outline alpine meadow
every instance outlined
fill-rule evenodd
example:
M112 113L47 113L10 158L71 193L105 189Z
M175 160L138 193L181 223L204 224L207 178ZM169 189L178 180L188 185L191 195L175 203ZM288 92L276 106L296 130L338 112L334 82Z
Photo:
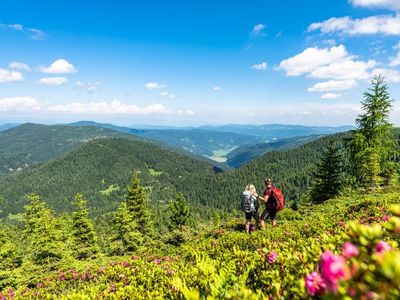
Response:
M0 200L0 300L39 299L185 299L189 300L222 299L240 300L327 299L400 300L400 31L400 6L397 0L272 1L157 1L149 3L134 1L7 1L0 3Z

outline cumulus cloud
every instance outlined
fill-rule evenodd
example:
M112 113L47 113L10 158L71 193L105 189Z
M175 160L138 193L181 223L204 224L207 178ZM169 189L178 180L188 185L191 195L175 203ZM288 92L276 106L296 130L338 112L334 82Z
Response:
M11 62L9 65L10 68L19 70L29 72L31 71L30 67L26 64L25 63L17 62L13 61L15 62Z
M263 63L251 65L253 66L251 68L254 70L266 70L268 66L269 65L265 62L261 62Z
M167 88L167 85L156 82L149 82L144 85L146 89L151 90L162 89Z
M20 112L25 113L25 112L29 113L31 112L38 111L41 107L41 103L35 99L31 97L11 97L13 98L8 98L0 99L0 112Z
M180 110L172 111L167 109L164 105L157 103L142 107L134 104L130 104L115 100L108 102L91 102L87 103L81 102L75 102L60 104L54 104L39 101L31 97L14 97L12 98L8 98L0 99L0 113L22 113L29 114L33 112L44 114L57 114L80 115L124 115L128 116L133 115L183 115L190 116L195 114L192 110Z
M312 71L309 76L315 78L331 78L336 80L355 79L361 80L364 79L368 79L370 76L369 70L377 65L375 60L370 60L366 62L362 61L354 61L350 59L346 60L341 62L336 62L319 68Z
M349 80L333 80L322 82L317 83L312 86L312 87L308 89L308 92L326 92L337 91L348 90L353 88L357 86L357 82L353 79Z
M50 66L44 67L43 66L38 69L43 73L52 74L66 74L75 73L78 71L73 64L69 63L67 60L63 59L56 59Z
M24 80L24 77L22 73L21 72L4 69L0 69L0 83L15 82Z
M377 68L373 70L372 73L373 76L380 75L384 76L387 82L400 82L400 72L396 70L393 69Z
M358 19L354 19L348 16L336 18L331 18L325 21L321 22L312 23L308 28L309 32L318 30L324 34L334 33L338 33L346 35L370 35L374 34L391 35L395 36L400 35L400 15L393 16L391 15L382 15L380 16L372 16Z
M69 80L65 77L44 77L46 78L41 78L39 81L39 83L43 85L54 86L63 85L67 83L68 81Z
M354 6L372 8L384 8L398 10L400 9L400 2L397 0L352 0L348 1Z
M164 91L160 93L160 96L163 97L167 98L172 99L176 97L177 96L166 91Z
M264 30L266 27L266 25L261 23L257 24L253 27L252 32L251 32L253 36L263 36L265 35Z
M96 92L99 88L101 84L99 81L95 82L84 82L78 81L74 84L78 87L86 89L88 93L92 93Z
M397 49L399 50L396 56L391 58L389 66L394 67L400 65L400 42L395 46L392 48Z
M321 97L321 99L327 99L327 100L340 98L341 96L341 94L339 93L325 93L327 94L323 94Z
M222 90L221 86L216 86L212 87L212 90L218 92L216 91L221 91Z
M161 104L153 104L146 107L140 107L136 105L132 104L127 104L120 102L122 101L114 100L110 102L98 102L84 103L74 102L66 104L54 105L48 106L45 110L49 112L59 113L74 114L97 115L106 115L110 114L125 115L137 115L158 114L167 113L167 110L165 106Z
M284 60L280 64L278 68L285 71L287 76L299 76L313 71L322 66L342 61L349 57L349 55L344 45L340 45L329 48L322 48L314 47L305 49L303 52L294 56Z

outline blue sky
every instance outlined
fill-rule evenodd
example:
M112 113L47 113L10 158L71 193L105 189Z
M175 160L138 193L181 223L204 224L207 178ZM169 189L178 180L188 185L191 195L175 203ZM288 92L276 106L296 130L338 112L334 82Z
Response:
M400 99L400 5L398 0L270 1L73 1L13 1L5 0L0 2L0 123L29 121L47 123L60 123L87 119L124 125L143 124L175 125L182 126L208 124L241 123L252 124L281 123L319 125L335 125L352 124L360 109L360 100L373 75L381 73L385 75L393 98ZM395 101L392 119L395 124L400 124L400 107Z

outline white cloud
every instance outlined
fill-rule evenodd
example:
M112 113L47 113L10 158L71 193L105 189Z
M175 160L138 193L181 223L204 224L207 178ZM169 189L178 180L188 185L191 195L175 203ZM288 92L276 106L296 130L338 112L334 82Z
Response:
M31 71L30 67L26 64L25 63L17 62L14 61L9 64L9 67L13 69L18 69L18 70L30 72Z
M373 34L392 35L400 35L400 15L393 16L391 15L383 15L379 16L372 16L364 18L358 19L354 19L348 16L344 17L335 18L335 17L322 22L312 23L308 28L309 32L318 30L322 33L326 34L331 33L337 33L349 35L369 35Z
M279 68L285 71L287 76L299 76L306 73L311 72L322 66L327 65L333 63L342 61L349 56L346 49L344 45L340 45L336 47L326 48L320 48L316 47L310 48L305 49L303 52L292 57L284 60L280 64Z
M372 76L379 75L385 76L386 82L400 82L400 72L396 70L392 69L377 68L372 71Z
M177 110L176 114L177 113L178 115L182 115L191 116L196 114L191 110Z
M265 62L261 62L263 63L251 65L253 66L251 68L255 70L266 70L268 66L269 65Z
M317 78L333 79L337 80L356 79L360 80L364 79L368 79L370 76L368 70L376 66L376 61L370 60L366 62L362 61L355 61L348 59L342 62L336 62L319 68L315 70L310 73L310 77Z
M398 52L395 58L394 56L391 60L389 65L392 67L399 66L400 64L400 52Z
M20 72L8 70L6 69L0 69L0 83L13 82L19 81L23 81L24 80L24 76Z
M216 86L212 87L212 90L218 92L216 91L221 91L222 90L221 86Z
M88 115L101 115L105 116L112 115L124 115L128 116L133 115L177 115L190 116L196 114L191 110L180 110L172 111L167 109L164 105L157 103L152 104L143 107L133 104L124 103L118 100L98 102L90 102L86 103L80 102L75 102L60 104L52 104L47 102L43 102L31 97L15 97L9 98L0 99L0 113L20 113L29 114L33 112L44 115L49 114Z
M30 38L36 40L43 40L47 35L41 30L33 28L28 28L27 30L30 34Z
M8 24L0 23L0 28L13 30L27 34L31 39L38 40L42 40L47 36L46 33L41 30L34 28L27 28L25 27L21 24Z
M397 10L400 9L400 2L397 0L350 0L349 2L355 6L371 8L385 8Z
M165 106L161 104L153 104L146 107L140 107L136 105L132 104L125 104L117 100L113 100L112 102L100 102L82 103L76 102L65 104L48 106L45 110L48 112L60 113L75 114L98 115L111 115L115 114L118 115L137 115L160 114L168 113L168 112Z
M166 91L164 91L160 93L160 96L163 97L172 99L176 97L177 96Z
M266 27L266 25L261 23L260 24L256 24L253 28L252 31L252 35L255 36L263 36L265 35L264 30Z
M30 112L39 110L41 107L41 103L35 99L31 97L15 97L11 98L8 98L0 99L0 112L26 112L30 113Z
M41 78L39 81L39 83L43 85L54 86L63 85L67 83L68 81L69 80L65 77L44 77L46 78Z
M146 89L151 90L162 89L167 88L167 85L158 83L159 82L149 82L144 85Z
M82 88L86 89L88 93L92 93L96 92L99 88L101 84L101 83L97 81L98 82L92 82L94 83L88 82L84 82L78 81L74 84L77 86L81 88Z
M42 73L53 74L66 74L75 73L78 71L73 64L69 63L67 60L63 59L56 59L50 66L46 67L40 67L39 69Z
M324 82L320 82L313 85L314 86L310 88L309 87L308 92L324 92L339 91L351 89L357 86L357 82L355 80L351 79L352 80L332 80Z
M321 97L321 99L325 99L329 100L330 99L336 99L341 97L341 94L339 93L325 93L327 94L323 94Z

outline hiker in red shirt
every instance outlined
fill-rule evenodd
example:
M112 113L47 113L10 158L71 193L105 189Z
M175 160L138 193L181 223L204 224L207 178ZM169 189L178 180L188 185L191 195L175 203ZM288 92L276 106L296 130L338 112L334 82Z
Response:
M275 226L277 224L276 219L276 215L279 210L283 208L283 207L276 195L274 191L279 190L279 191L282 196L282 202L283 200L283 196L280 191L279 189L275 188L272 184L272 179L268 178L264 180L264 184L265 182L264 197L259 197L259 199L263 201L265 204L265 209L262 214L260 218L260 227L261 229L265 229L265 221L268 217L272 222L272 226Z

